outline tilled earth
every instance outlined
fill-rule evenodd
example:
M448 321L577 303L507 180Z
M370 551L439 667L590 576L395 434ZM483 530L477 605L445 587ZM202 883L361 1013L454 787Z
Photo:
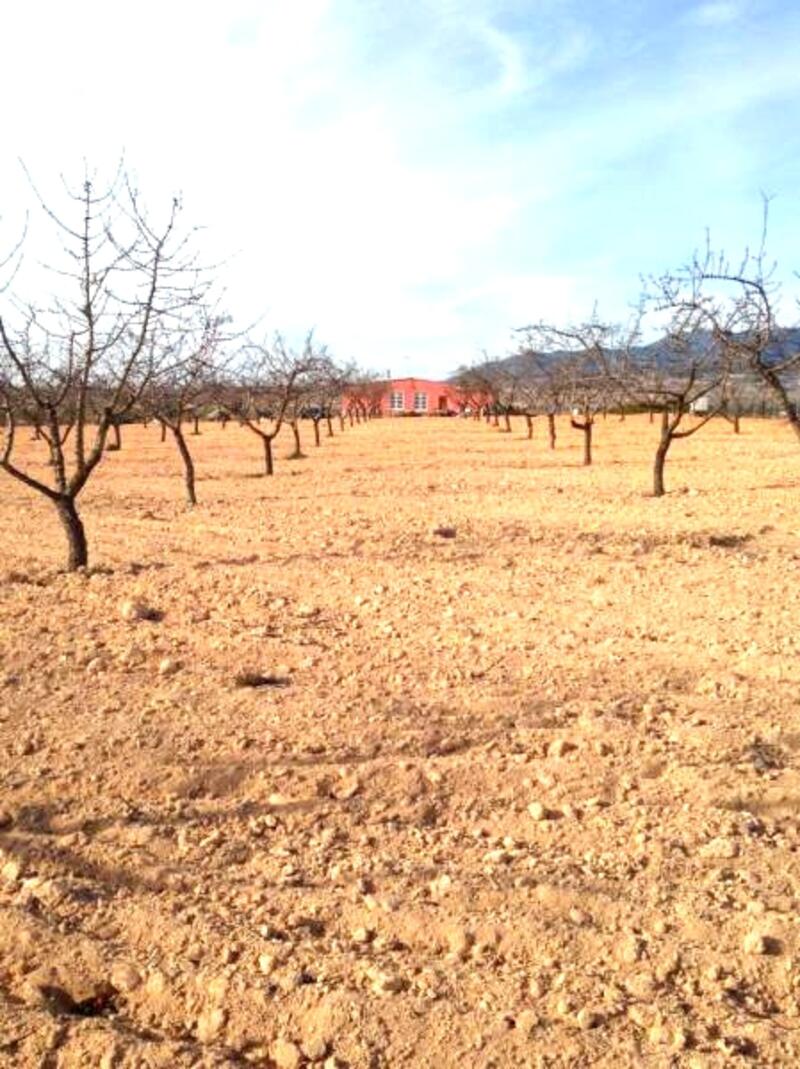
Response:
M177 457L155 428L124 428L122 451L109 454L82 501L93 562L87 574L61 575L62 536L51 506L6 477L0 485L0 1065L30 1067L347 1066L789 1066L800 1064L800 675L797 592L800 575L800 451L782 423L745 421L739 437L721 420L674 447L663 500L647 496L656 431L646 417L598 421L595 467L581 468L579 435L562 422L555 452L537 420L532 441L470 420L382 420L338 432L300 461L283 460L290 443L280 440L275 478L259 477L260 443L244 428L207 425L195 439L200 505L184 508ZM23 440L21 448L44 474L41 446Z

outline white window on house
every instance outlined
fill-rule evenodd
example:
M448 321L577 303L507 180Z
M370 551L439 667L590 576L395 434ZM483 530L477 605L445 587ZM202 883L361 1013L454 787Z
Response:
M426 412L428 408L428 398L426 393L422 392L416 392L414 395L414 412Z
M404 397L402 392L392 392L390 398L390 411L404 411Z

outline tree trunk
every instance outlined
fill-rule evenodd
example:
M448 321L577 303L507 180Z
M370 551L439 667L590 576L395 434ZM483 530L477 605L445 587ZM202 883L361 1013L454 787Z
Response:
M165 442L166 438L166 432L167 428L165 423L161 422L161 443Z
M334 435L333 425L331 416L326 416L327 434L328 437L333 437Z
M512 431L512 427L511 422L509 410L504 413L504 419L505 425L504 430L509 433Z
M672 441L672 435L669 424L669 416L666 405L662 412L661 433L658 447L655 455L653 475L653 491L655 498L665 495L664 471L667 454Z
M270 476L274 475L274 469L272 445L272 438L268 436L262 436L262 440L264 451L265 471L265 475Z
M653 492L655 497L659 497L665 495L664 471L667 453L671 439L667 438L666 440L661 440L656 452L654 466L654 473Z
M223 415L220 420L223 430L226 430L228 424L229 418L227 415Z
M67 570L72 572L88 564L88 549L84 527L77 510L74 498L67 496L63 496L56 499L55 503L59 518L66 535L68 544Z
M499 414L496 409L492 416L492 424L495 428L499 428Z
M583 466L590 466L592 463L592 435L593 421L587 412L584 416L584 421L581 423L572 418L570 423L574 429L580 430L583 434Z
M354 415L351 409L348 413L349 423L350 427L352 428L354 424Z
M294 439L295 445L293 452L289 455L288 459L300 459L305 458L301 448L300 433L298 422L295 420L291 422L291 427Z
M345 419L343 414L339 413L338 419L339 419L340 432L344 433L345 427Z
M315 419L313 422L315 445L318 448L321 444L319 424L319 421Z
M193 420L193 435L200 435L199 425L199 421L200 417L198 415L194 415Z
M654 421L654 418L655 414L654 409L650 408L649 411L649 422L651 425Z
M110 429L113 435L113 440L106 445L106 451L119 451L121 448L121 431L119 423L113 420L110 425Z
M769 386L779 401L794 433L800 440L800 406L791 398L785 385L778 374L770 369L759 365L756 369L767 386Z
M184 477L187 499L190 505L193 506L197 504L197 500L195 490L195 470L192 458L184 437L182 428L179 424L170 428L173 435L184 465Z
M526 413L525 417L527 428L527 436L528 440L532 439L533 435L533 419L530 414Z
M548 413L548 423L549 443L550 449L555 449L556 445L556 422L554 413Z

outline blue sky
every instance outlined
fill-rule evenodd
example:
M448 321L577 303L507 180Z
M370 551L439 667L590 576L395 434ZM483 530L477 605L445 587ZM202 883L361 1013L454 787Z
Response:
M542 318L558 321L583 318L597 300L601 316L621 319L638 296L640 275L680 265L703 240L706 226L734 254L759 236L760 190L772 194L770 250L786 280L786 314L794 316L792 272L800 262L800 6L775 0L640 2L633 0L307 0L203 2L28 2L4 10L4 60L0 73L5 118L0 180L3 232L13 227L29 200L16 157L21 156L47 193L57 172L79 175L83 157L110 170L122 150L154 208L176 189L184 193L187 221L204 224L210 260L224 255L227 301L242 322L263 314L264 325L298 337L312 324L336 354L394 374L442 374L488 351L496 355L509 349L511 328Z

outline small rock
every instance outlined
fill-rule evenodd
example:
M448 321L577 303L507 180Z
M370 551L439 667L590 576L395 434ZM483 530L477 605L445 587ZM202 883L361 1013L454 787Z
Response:
M657 1046L668 1044L670 1041L670 1031L667 1025L661 1022L656 1022L650 1028L648 1032L648 1040L652 1045Z
M275 956L264 953L259 955L258 962L259 971L265 975L270 975L274 970L276 963Z
M433 534L438 537L445 539L452 539L457 537L457 528L450 526L441 526L433 529Z
M174 674L179 670L179 664L169 657L165 657L159 662L158 671L161 676L169 676Z
M272 1057L277 1069L298 1069L302 1061L302 1053L299 1047L293 1042L284 1038L280 1038L273 1044L272 1051Z
M548 751L548 756L561 757L576 748L574 744L564 739L556 739L549 744Z
M753 955L767 955L770 951L770 946L768 938L758 931L750 931L744 938L742 946L745 953Z
M533 802L528 805L528 812L532 819L538 822L547 820L549 817L549 810L540 802Z
M709 841L700 847L698 852L701 857L715 859L732 859L738 856L739 852L739 848L738 844L735 840L728 838L720 837Z
M157 613L140 600L136 599L127 599L122 602L119 609L120 615L126 621L133 622L143 620L152 620L157 617Z
M474 935L461 925L451 925L445 930L444 935L445 942L449 953L456 957L461 958L465 958L474 942Z
M640 960L642 956L644 947L643 941L634 935L630 935L623 938L618 947L617 954L620 961L628 964L632 964Z
M671 1040L671 1046L677 1050L685 1050L690 1044L692 1040L691 1034L681 1027L677 1027L673 1029Z
M357 777L353 776L343 778L338 784L333 787L332 794L338 800L349 800L356 796L361 790L361 784Z
M117 961L112 965L111 972L111 982L114 987L121 992L126 993L134 990L140 986L142 982L142 976L132 964L124 961Z
M602 1015L598 1012L584 1006L576 1015L576 1022L579 1028L583 1030L590 1030L599 1026L603 1020Z
M318 1062L323 1060L327 1054L329 1045L328 1041L321 1037L312 1037L303 1041L302 1048L302 1053L310 1062Z
M225 1022L226 1017L225 1012L222 1008L216 1007L205 1010L198 1019L196 1029L196 1033L198 1040L202 1043L208 1043L214 1040L219 1034Z
M377 994L389 994L402 992L408 986L406 981L398 975L383 971L375 971L370 974L372 980L371 985L372 991Z
M20 861L16 859L11 859L4 864L0 870L0 876L6 882L12 884L17 882L21 877L23 869Z
M452 879L446 872L430 881L429 886L431 894L435 897L442 897L450 893L452 889Z
M515 1025L517 1030L524 1036L529 1036L539 1025L539 1017L533 1010L527 1009L517 1014L515 1018Z

